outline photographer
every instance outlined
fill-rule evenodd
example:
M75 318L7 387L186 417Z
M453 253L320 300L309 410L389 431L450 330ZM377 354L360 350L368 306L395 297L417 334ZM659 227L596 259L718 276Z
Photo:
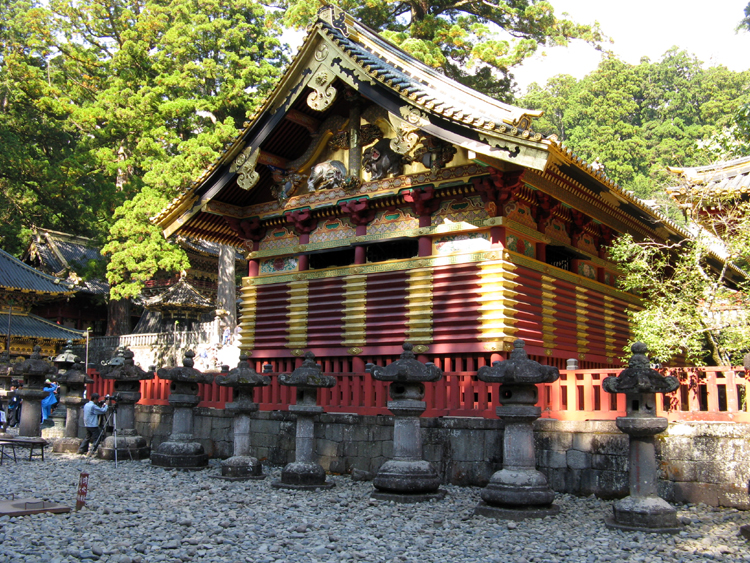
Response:
M96 443L101 432L99 425L99 416L107 413L108 407L103 400L99 402L99 393L92 393L90 400L84 407L84 424L86 428L86 436L79 447L78 454L83 455L87 454L90 442Z

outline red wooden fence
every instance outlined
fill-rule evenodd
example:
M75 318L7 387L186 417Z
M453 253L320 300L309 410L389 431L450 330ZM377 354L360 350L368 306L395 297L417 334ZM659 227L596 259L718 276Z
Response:
M744 370L730 367L708 367L704 368L679 368L666 371L680 379L682 387L674 393L665 396L657 405L657 412L671 421L721 421L750 422L747 400L747 382ZM603 391L601 384L606 377L619 374L620 369L588 369L575 371L561 370L561 378L556 382L539 386L539 403L544 417L562 420L601 420L612 419L625 414L625 395L613 395ZM495 409L499 404L499 384L488 384L478 380L475 372L448 372L439 382L425 385L426 417L454 416L496 418ZM336 387L319 390L318 400L327 412L350 413L365 415L387 415L388 384L373 379L369 373L332 373L338 380ZM263 411L285 410L295 402L295 390L278 384L276 373L271 373L271 386L255 390L254 397ZM155 379L141 382L142 405L168 405L170 381ZM199 385L200 407L222 408L233 398L232 389L213 384ZM113 381L100 378L97 372L89 370L95 382L87 387L89 394L95 391L102 396L113 393Z

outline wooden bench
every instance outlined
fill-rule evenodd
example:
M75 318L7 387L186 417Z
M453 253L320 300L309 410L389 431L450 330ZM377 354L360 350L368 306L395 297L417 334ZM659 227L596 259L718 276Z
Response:
M40 457L44 462L44 449L49 443L42 438L24 438L14 437L16 438L5 439L0 441L0 466L5 458L12 459L17 463L15 446L29 447L29 461L32 461L34 457ZM6 447L10 448L12 455L6 452ZM35 453L35 448L38 451Z

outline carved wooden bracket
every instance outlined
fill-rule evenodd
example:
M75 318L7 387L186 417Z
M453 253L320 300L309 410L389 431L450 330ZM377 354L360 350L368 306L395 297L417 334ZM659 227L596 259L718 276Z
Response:
M335 73L328 69L324 68L320 68L312 78L308 85L315 91L308 95L307 102L309 107L317 111L323 111L329 108L337 96L337 91L332 85L336 77Z
M502 216L505 205L511 201L517 194L524 183L522 179L524 171L503 172L489 167L490 178L473 178L472 181L475 189L480 195L488 213L492 217Z
M585 232L587 228L592 222L592 218L577 210L572 209L570 210L571 216L571 227L570 231L571 239L574 245L577 244L580 238Z
M409 106L405 106L400 109L401 118L391 113L388 114L389 121L393 129L396 134L396 138L391 140L390 145L391 149L397 153L402 155L407 153L415 147L419 140L419 136L418 129L429 124L429 120L426 114L416 108Z
M535 192L537 201L537 205L532 208L532 214L534 219L537 223L537 227L540 232L544 233L552 218L556 209L560 205L559 201L548 194L538 191Z
M237 185L245 190L249 190L255 186L259 179L259 175L255 170L260 153L259 149L254 149L251 147L246 147L235 159L230 168L230 172L238 172Z
M285 214L286 221L292 225L296 234L298 235L308 234L317 228L318 220L313 218L311 210L307 209L295 210Z
M403 193L404 200L411 204L411 208L417 217L420 217L431 214L439 208L439 201L435 197L434 187L430 186L425 187L415 188Z
M259 218L255 217L247 220L240 220L236 218L224 216L223 218L227 225L244 241L250 240L256 242L258 242L264 238L267 230L262 224Z
M369 208L369 200L365 198L355 201L354 200L339 202L339 206L344 214L348 217L353 226L366 226L374 219L376 212L375 210Z

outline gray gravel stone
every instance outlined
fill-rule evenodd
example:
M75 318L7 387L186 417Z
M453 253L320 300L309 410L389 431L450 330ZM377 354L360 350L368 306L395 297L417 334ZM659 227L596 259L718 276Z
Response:
M472 515L481 489L444 486L449 495L442 501L411 505L371 501L372 484L342 476L328 476L337 486L332 490L315 492L277 491L267 484L280 476L278 468L270 468L270 481L217 483L208 476L219 472L218 467L195 473L169 471L151 467L149 461L112 463L98 460L83 463L77 458L63 454L49 457L44 463L23 461L2 466L3 476L16 490L73 506L81 469L90 474L87 508L65 515L46 515L14 518L0 517L0 560L4 563L74 563L94 560L103 563L201 562L222 563L326 563L355 561L365 563L657 563L750 562L750 547L738 534L739 526L750 523L750 513L729 509L715 509L701 505L677 505L678 515L685 528L675 537L606 529L603 519L612 513L612 502L558 494L559 515L538 520L502 521Z

